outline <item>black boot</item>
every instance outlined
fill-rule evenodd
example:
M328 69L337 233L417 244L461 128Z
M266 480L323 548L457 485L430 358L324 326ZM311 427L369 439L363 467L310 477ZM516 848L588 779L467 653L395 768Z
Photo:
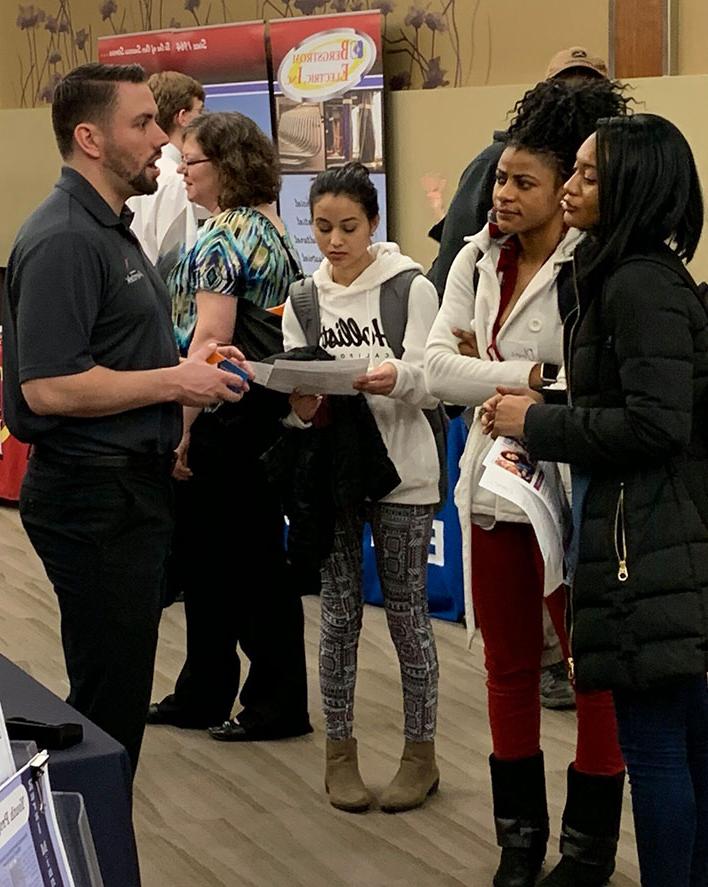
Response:
M549 832L546 798L543 754L539 754L532 757L514 761L502 761L490 755L490 764L497 842L502 849L501 860L493 881L494 887L533 887L543 864Z
M618 841L625 774L621 773L614 776L597 776L580 773L571 765L568 769L566 806L563 814L560 845L562 859L549 875L540 882L540 887L604 887L615 870L615 859Z

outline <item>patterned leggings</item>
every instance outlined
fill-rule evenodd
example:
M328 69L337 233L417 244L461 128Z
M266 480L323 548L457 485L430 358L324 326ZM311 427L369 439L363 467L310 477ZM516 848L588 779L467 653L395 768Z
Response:
M337 517L333 550L322 566L321 602L320 681L327 737L336 740L352 737L358 642L362 623L363 605L362 576L362 536L365 519L371 523L379 575L389 630L399 658L404 700L405 738L414 741L431 741L435 735L438 689L438 665L436 647L428 612L426 586L428 549L432 528L433 506L376 503L366 513L342 512Z

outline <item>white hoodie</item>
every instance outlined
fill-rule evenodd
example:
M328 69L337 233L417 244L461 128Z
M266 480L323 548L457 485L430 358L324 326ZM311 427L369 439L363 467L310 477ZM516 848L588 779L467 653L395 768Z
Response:
M341 286L331 279L331 262L325 258L313 276L318 293L322 332L320 346L337 359L367 358L372 369L384 362L391 362L397 369L397 381L390 396L365 395L389 454L401 478L399 486L381 501L402 504L432 504L438 501L439 468L435 441L429 424L421 410L434 408L439 400L426 392L423 370L424 346L438 309L436 287L422 275L414 279L410 289L408 319L404 335L402 359L395 358L383 332L379 307L381 284L404 270L422 268L410 258L402 255L396 243L376 243L369 248L375 259L350 286ZM289 301L283 315L284 348L288 350L306 345L305 336Z

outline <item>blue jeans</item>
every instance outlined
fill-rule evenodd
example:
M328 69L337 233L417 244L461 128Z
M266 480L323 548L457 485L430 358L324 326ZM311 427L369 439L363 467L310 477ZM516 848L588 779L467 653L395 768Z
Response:
M618 691L614 693L621 746L627 765L630 781L642 887L708 887L708 684L706 676L699 676L678 683L669 688L644 692Z

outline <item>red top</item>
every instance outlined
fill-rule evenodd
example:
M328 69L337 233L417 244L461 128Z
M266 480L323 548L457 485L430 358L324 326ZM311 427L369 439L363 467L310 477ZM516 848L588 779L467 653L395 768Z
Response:
M516 286L518 275L518 260L521 248L518 237L512 236L501 245L497 268L500 286L500 299L498 312L493 325L491 342L487 350L488 355L491 360L503 361L503 358L498 349L496 341L501 327L501 320L507 309ZM494 223L490 222L490 233L492 237L498 237L503 234Z

